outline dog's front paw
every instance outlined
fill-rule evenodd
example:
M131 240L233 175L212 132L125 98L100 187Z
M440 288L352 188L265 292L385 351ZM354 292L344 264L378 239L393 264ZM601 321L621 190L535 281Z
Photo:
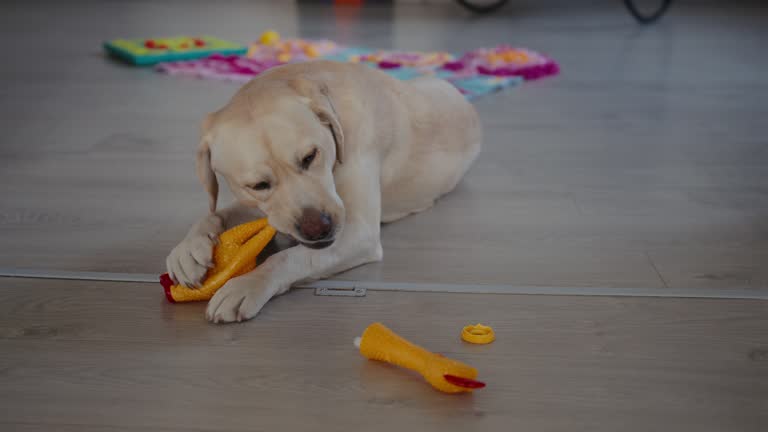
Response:
M250 274L229 280L221 289L219 289L207 305L206 318L213 323L220 323L239 322L253 318L272 297L284 291L279 289L263 279Z
M210 215L194 225L187 235L171 252L166 260L167 272L173 281L191 288L198 288L209 268L213 266L213 249L218 240L218 236L223 230L223 220L216 215Z
M166 261L167 271L170 277L179 284L192 288L197 288L204 277L207 271L213 264L212 257L215 241L207 236L198 236L191 238L185 239L171 251Z

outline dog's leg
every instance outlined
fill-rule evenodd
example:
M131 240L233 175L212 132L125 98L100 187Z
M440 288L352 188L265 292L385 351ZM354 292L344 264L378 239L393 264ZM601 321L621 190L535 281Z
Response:
M338 192L345 204L346 213L344 227L333 245L325 249L316 250L301 246L290 248L279 252L269 258L252 272L230 280L217 292L208 304L206 315L207 319L215 323L222 323L252 319L272 297L285 293L295 284L325 277L370 262L381 261L382 251L380 240L380 193L378 187L378 176L375 170L363 170L355 174L347 172L356 182L344 182L342 178L338 183L351 185L345 190L339 188ZM369 184L361 185L359 179L363 179Z
M352 241L351 237L359 235L342 235L337 244L323 250L314 250L301 246L290 248L277 253L251 272L228 281L214 296L209 302L206 313L206 318L215 323L224 323L252 319L272 297L285 293L295 284L324 277L367 263L381 260L382 250L378 240L364 239ZM344 230L362 232L357 227L349 225Z
M236 204L235 205L222 209L213 214L209 214L193 225L185 237L171 252L167 258L166 265L168 274L175 282L191 287L197 287L212 263L212 256L213 248L217 241L218 237L224 230L236 225L261 217L259 213L249 208Z

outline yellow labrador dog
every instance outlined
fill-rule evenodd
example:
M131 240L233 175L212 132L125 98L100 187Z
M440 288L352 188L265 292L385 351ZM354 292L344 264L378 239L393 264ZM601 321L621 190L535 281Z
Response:
M168 272L175 281L190 286L198 285L211 264L212 250L218 235L227 227L265 215L279 232L295 239L296 245L273 254L254 271L229 281L209 302L206 314L209 321L219 323L246 320L254 317L269 299L285 292L294 284L322 278L363 264L381 260L380 225L429 208L442 195L453 190L481 149L481 127L475 110L451 84L435 78L419 78L405 83L364 65L320 61L276 67L242 87L224 108L207 116L203 123L201 141L197 154L197 172L210 197L210 214L194 225L182 242L171 252L167 260ZM217 211L218 177L225 180L238 202L234 206Z

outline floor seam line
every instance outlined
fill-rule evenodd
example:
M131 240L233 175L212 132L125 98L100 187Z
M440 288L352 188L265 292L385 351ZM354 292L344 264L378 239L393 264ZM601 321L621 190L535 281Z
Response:
M768 300L768 290L757 288L634 288L563 286L547 286L503 284L456 284L413 282L355 281L327 279L298 285L293 288L315 289L320 288L348 289L363 288L374 291L435 292L477 294L506 294L580 296L670 297L679 298L707 298ZM0 268L0 277L50 279L116 282L158 283L158 276L153 274L65 271L52 271L29 269Z

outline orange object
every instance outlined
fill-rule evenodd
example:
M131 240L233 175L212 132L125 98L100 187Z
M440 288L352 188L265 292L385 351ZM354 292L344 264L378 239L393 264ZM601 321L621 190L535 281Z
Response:
M497 54L490 54L488 55L487 56L487 60L493 65L495 65L503 61L503 57L501 55Z
M274 45L280 41L280 35L276 31L270 30L261 34L259 39L259 43L266 45Z
M528 57L525 53L517 51L510 50L503 53L501 56L505 62L518 62L523 63L528 61Z
M359 349L361 354L369 359L386 362L418 372L436 389L448 393L462 393L485 387L485 383L475 380L478 374L476 369L466 364L429 351L408 341L395 333L381 323L373 323L367 327L361 338L355 339L355 344Z
M462 331L461 336L462 340L470 343L479 344L487 344L493 342L495 339L495 334L492 328L478 323L479 324L465 326Z
M276 232L274 228L268 225L267 219L263 218L255 221L236 226L222 233L219 238L219 243L214 249L213 256L214 266L208 272L202 286L196 290L182 285L175 285L167 273L160 276L160 281L164 288L167 300L173 303L208 300L231 278L247 273L256 268L256 260L259 254L273 238Z
M310 45L307 45L303 47L304 54L311 58L315 58L319 56L319 53L315 47Z

